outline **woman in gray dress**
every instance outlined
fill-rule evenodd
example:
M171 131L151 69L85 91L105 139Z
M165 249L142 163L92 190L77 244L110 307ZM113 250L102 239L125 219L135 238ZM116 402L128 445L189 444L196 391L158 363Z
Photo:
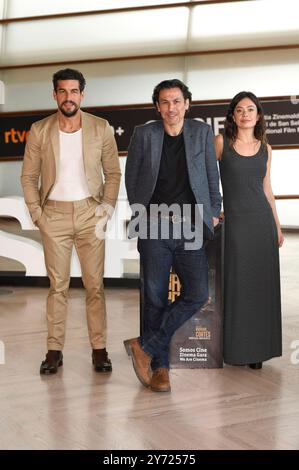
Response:
M254 369L261 369L263 361L282 354L279 255L278 249L283 243L283 237L275 205L270 179L270 171L272 151L266 139L266 127L262 107L256 96L250 92L240 92L234 97L229 106L226 118L224 136L218 135L215 139L216 156L219 161L223 195L225 226L224 283L224 361L229 364L238 365L248 365Z

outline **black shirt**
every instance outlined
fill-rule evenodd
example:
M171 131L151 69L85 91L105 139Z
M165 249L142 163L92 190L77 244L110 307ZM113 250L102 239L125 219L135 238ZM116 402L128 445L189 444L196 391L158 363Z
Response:
M181 210L183 209L183 204L191 204L193 207L196 203L195 198L190 186L186 160L185 145L183 136L183 132L177 136L171 136L164 132L164 139L160 165L158 177L155 189L149 204L159 204L166 203L168 206L174 203L180 204Z

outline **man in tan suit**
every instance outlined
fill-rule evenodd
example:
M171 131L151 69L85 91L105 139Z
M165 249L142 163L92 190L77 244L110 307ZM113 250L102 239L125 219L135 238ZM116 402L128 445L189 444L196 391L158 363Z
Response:
M67 299L70 276L70 263L73 246L75 246L80 261L83 281L86 291L86 308L89 337L92 349L92 360L95 370L99 372L108 372L112 370L112 365L106 350L106 312L103 285L104 257L104 237L96 237L96 227L104 227L115 206L118 194L121 174L116 143L109 122L81 111L80 106L86 81L80 72L72 69L63 69L53 75L53 95L58 107L58 112L32 125L25 151L21 180L26 203L33 221L40 230L43 243L46 267L50 282L50 289L47 302L47 319L48 331L46 359L41 364L40 373L56 373L58 368L63 362L62 350L64 345L67 308Z

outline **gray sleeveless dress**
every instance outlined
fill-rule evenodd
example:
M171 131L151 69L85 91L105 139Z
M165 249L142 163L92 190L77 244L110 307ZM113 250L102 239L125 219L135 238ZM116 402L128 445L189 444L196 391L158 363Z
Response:
M224 286L224 362L239 365L260 362L282 354L281 313L279 257L278 239L276 225L271 208L263 190L263 179L266 174L266 168L268 156L267 147L262 144L257 154L249 157L240 156L229 144L225 136L222 159L220 163L220 170L223 193L225 220Z

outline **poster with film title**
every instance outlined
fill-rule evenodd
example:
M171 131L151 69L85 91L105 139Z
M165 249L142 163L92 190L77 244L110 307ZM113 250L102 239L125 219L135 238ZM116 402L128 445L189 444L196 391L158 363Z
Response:
M214 239L205 242L205 247L207 255L209 268L209 298L207 304L177 330L172 339L170 347L170 368L219 368L223 367L223 357L222 344L223 340L222 327L223 323L222 302L222 270L223 261L222 257L224 238L224 228L221 223L216 229ZM172 271L170 273L168 298L169 302L173 302L180 294L180 283L177 275ZM142 268L142 263L140 266L140 331L141 335L143 331L144 287L144 282Z
M205 306L177 330L172 339L170 349L170 364L171 368L219 368L223 367L223 357L222 346L223 338L222 329L223 321L221 292L222 288L222 251L224 229L220 225L218 229L215 233L214 239L207 242L206 247L209 269L209 299ZM169 301L172 302L180 293L180 286L179 279L173 271L170 275L169 288Z
M266 132L269 143L273 148L288 147L299 147L299 98L290 96L289 98L282 97L261 99L267 128ZM32 123L45 117L55 112L54 110L35 111L16 113L1 113L0 118L0 159L23 158L25 146ZM120 153L125 154L127 150L134 127L160 118L151 104L141 106L113 107L112 109L99 107L88 108L84 110L109 121L112 127ZM223 132L225 116L227 111L228 101L205 103L193 102L187 117L203 121L212 126L215 135Z

